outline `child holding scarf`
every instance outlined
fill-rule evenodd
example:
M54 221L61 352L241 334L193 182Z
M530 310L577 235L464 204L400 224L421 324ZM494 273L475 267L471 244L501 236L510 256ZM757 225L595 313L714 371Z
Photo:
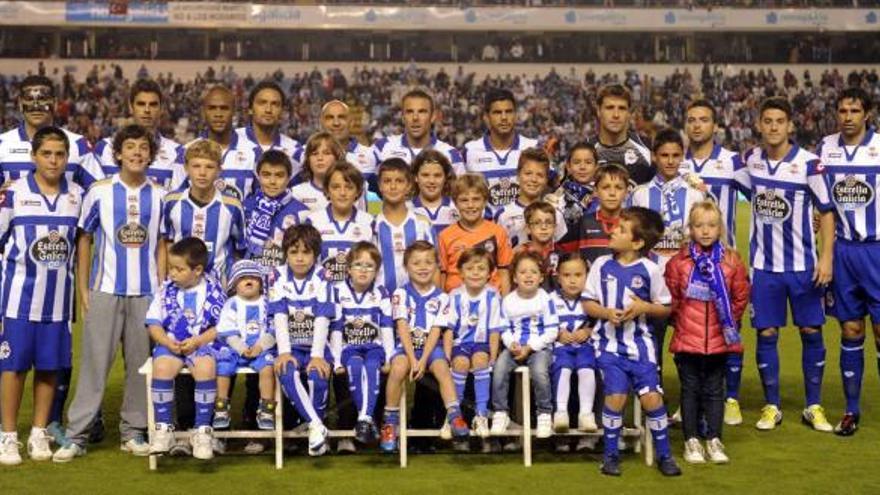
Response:
M681 404L682 426L685 439L685 461L691 463L705 463L707 459L715 464L729 461L720 440L724 413L724 381L727 353L743 351L739 330L740 322L748 303L750 286L745 266L735 251L725 243L724 223L718 206L713 201L703 201L692 206L688 219L690 241L667 263L665 278L672 297L672 309L671 318L674 330L670 346L678 371L681 387ZM700 414L705 414L707 425L707 441L705 451L696 436Z

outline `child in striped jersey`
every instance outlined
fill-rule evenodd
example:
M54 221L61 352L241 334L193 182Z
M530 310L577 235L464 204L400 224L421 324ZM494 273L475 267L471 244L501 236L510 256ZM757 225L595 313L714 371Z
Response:
M204 273L208 258L207 248L201 240L190 236L175 243L169 250L169 279L153 299L147 312L146 321L150 337L156 345L153 351L152 370L152 396L156 425L151 437L150 454L167 453L174 444L172 420L174 392L173 382L184 366L189 369L195 381L195 432L192 436L193 456L199 459L213 458L211 421L216 395L216 347L212 345L217 333L216 327L225 301L225 295L220 284Z
M458 259L458 269L462 278L462 285L450 293L447 320L451 338L444 338L444 348L446 355L452 358L452 374L458 399L463 397L468 373L474 373L475 413L471 427L480 438L488 438L490 434L488 419L488 405L491 388L491 367L497 358L501 332L506 325L501 315L501 296L497 290L488 284L489 278L495 267L494 258L484 247L478 246L466 250Z
M296 199L302 203L312 212L324 209L328 204L326 189L324 185L327 174L335 162L345 159L345 153L339 143L327 132L319 132L314 134L308 139L304 153L304 166L302 172L293 179L299 183L291 188L291 192Z
M327 347L330 321L335 315L329 284L321 275L316 260L321 251L321 237L317 230L309 225L298 225L288 228L284 235L283 248L286 255L286 266L275 269L274 282L270 291L270 306L277 343L278 355L275 366L283 391L303 419L309 423L309 456L321 456L327 451L327 430L323 422L327 400L328 382L332 372L329 363L333 360ZM337 404L342 400L337 396Z
M537 438L547 438L552 435L552 407L550 377L550 367L552 359L552 348L558 333L559 322L555 307L549 295L540 286L543 280L542 259L539 254L525 250L515 256L512 265L514 290L503 299L502 315L509 322L500 336L505 348L500 354L493 371L492 389L493 403L492 434L504 434L509 424L509 386L511 374L518 365L528 365L534 390L537 413Z
M443 439L467 437L469 430L462 416L457 395L441 340L442 327L446 325L444 320L448 307L448 296L436 286L437 259L434 247L426 241L417 241L406 249L404 256L404 265L409 275L409 282L395 291L392 296L392 317L395 323L399 340L391 360L391 368L386 388L385 424L382 428L380 446L384 452L393 452L397 447L397 438L400 416L399 404L401 395L405 390L403 386L407 378L419 382L428 370L436 378L447 413L447 419L441 432Z
M368 242L356 242L348 252L347 261L348 279L335 285L332 300L337 306L337 316L333 324L331 339L331 350L337 375L347 373L354 404L358 411L358 419L355 429L355 437L361 444L368 444L375 440L378 434L373 418L380 387L380 370L387 374L394 347L394 337L390 298L384 288L376 283L376 272L382 261L378 248Z
M426 216L432 223L435 236L439 236L441 231L458 220L459 216L458 211L449 195L449 191L452 182L455 178L455 174L451 165L444 154L436 150L429 149L421 152L417 155L412 165L412 173L414 177L414 188L415 196L412 201L415 212Z
M228 289L232 296L225 302L217 327L217 334L220 345L217 358L217 399L215 403L213 427L221 430L230 426L229 401L231 380L239 367L249 367L258 373L260 400L257 416L257 426L263 430L274 430L275 424L274 377L272 365L275 359L275 338L268 326L268 316L263 269L257 262L250 260L240 260L233 265L229 278Z
M403 260L406 248L417 241L426 241L436 246L436 239L429 220L413 211L407 204L413 183L412 171L405 161L399 158L390 158L381 163L378 170L378 185L382 203L381 212L376 216L373 227L374 241L382 255L383 262L378 275L379 283L384 286L389 293L404 285L408 280ZM439 280L439 272L435 275Z
M373 234L373 217L368 213L355 207L356 199L362 195L364 184L363 176L357 168L345 161L338 161L331 168L325 177L325 188L330 204L322 210L302 212L300 222L313 225L320 233L322 240L322 250L319 261L329 282L343 282L347 274L347 252L357 241L371 241Z

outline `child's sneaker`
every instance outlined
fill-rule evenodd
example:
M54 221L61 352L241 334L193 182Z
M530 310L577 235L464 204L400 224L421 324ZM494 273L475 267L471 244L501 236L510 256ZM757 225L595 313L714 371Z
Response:
M164 454L169 452L175 445L175 441L173 429L170 425L164 424L157 424L154 431L152 441L150 445L149 454Z
M478 415L473 418L472 423L472 428L476 436L482 438L487 438L490 436L490 432L489 425L487 417Z
M697 438L690 438L685 442L684 457L685 462L692 464L702 464L706 462L705 451Z
M603 475L612 476L621 476L620 460L618 456L605 456L600 466L600 471Z
M578 430L582 432L594 432L598 430L598 425L597 425L594 413L590 412L585 412L578 415Z
M469 437L470 431L466 422L461 414L457 414L451 418L451 421L445 424L450 425L452 431L452 435L457 438L464 438ZM489 428L485 428L487 432Z
M246 454L253 455L258 455L264 452L266 447L262 441L258 440L249 440L246 444L243 450Z
M452 429L451 425L449 421L445 421L441 427L439 435L441 439L447 441L453 439Z
M802 421L813 428L814 430L822 432L833 432L833 426L828 421L825 414L824 409L821 405L814 404L803 410L802 417Z
M724 453L725 448L722 442L717 438L712 438L706 442L706 449L709 460L713 463L720 464L729 462L729 457Z
M507 411L498 411L493 414L492 418L491 435L502 435L506 432L509 425L510 421Z
M192 448L188 439L182 438L178 438L174 443L174 444L168 452L168 455L172 457L192 457ZM217 451L216 444L214 448L216 454ZM216 442L221 440L215 439Z
M142 436L139 435L129 439L120 445L120 449L121 451L130 453L135 456L141 457L150 455L151 451L151 447Z
M597 446L599 442L599 436L586 436L579 439L575 447L575 452L591 451L595 451Z
M193 448L193 457L202 460L209 460L213 458L214 454L212 444L212 428L208 426L201 426L193 433L190 440Z
M380 450L386 453L392 453L396 451L397 447L398 432L397 431L397 425L387 423L381 428L380 442L379 444Z
M30 459L36 461L47 461L51 459L53 454L49 446L51 438L46 429L32 429L27 444L27 452Z
M336 453L344 455L347 454L353 454L357 452L357 448L354 442L350 439L346 438L342 438L337 442Z
M323 423L317 421L309 424L308 435L308 443L309 441L308 451L309 455L314 457L322 455L326 453L328 447L326 442L328 431L326 427Z
M228 400L222 399L217 399L215 403L214 415L212 424L214 429L225 429L230 427L231 420L230 413L230 404Z
M374 426L372 420L364 419L359 419L356 424L355 429L355 439L360 443L364 445L370 444L375 439L374 434Z
M761 416L759 420L756 424L756 429L764 431L769 431L775 429L777 425L781 424L782 420L782 413L777 406L768 404L763 407L761 411Z
M16 465L21 464L22 458L20 453L21 443L12 435L8 435L4 434L0 440L0 464L5 465Z
M671 477L676 476L680 476L682 473L674 458L670 455L659 459L657 465L661 473L665 476Z
M275 430L275 416L276 404L272 401L261 400L257 415L257 425L260 430Z
M555 447L554 449L556 453L571 453L571 446L568 438L559 438L555 443Z
M558 433L564 433L568 432L570 427L569 420L569 416L567 412L563 411L560 411L553 414L553 430Z
M551 414L547 413L542 413L537 415L537 425L536 438L543 439L551 437L553 433L553 424Z
M740 405L737 399L729 398L725 400L724 413L724 420L725 424L733 426L741 424L743 421Z
M60 463L66 463L71 461L76 457L85 455L86 451L84 447L72 442L68 442L68 443L56 450L52 457L53 462Z

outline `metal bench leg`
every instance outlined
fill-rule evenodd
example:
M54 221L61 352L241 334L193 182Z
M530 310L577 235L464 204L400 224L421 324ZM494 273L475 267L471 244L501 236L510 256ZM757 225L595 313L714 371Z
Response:
M282 393L279 379L275 375L275 400L276 404L275 413L275 428L274 432L275 436L275 467L279 470L283 468L283 434Z
M399 406L400 410L399 445L400 467L405 469L408 465L408 453L407 412L407 395L406 380L402 385L402 392Z
M528 367L523 367L520 372L522 377L522 408L523 424L522 424L524 467L531 467L532 463L532 447L531 418L530 403L531 399L530 376L530 371Z
M155 431L155 420L152 396L152 390L151 386L152 380L152 369L144 375L146 383L147 415L147 436L148 442L152 445L153 436ZM149 469L153 471L157 470L158 464L158 459L156 455L149 455Z
M634 394L633 405L633 423L640 433L634 444L634 453L641 453L644 445L642 422L642 413L641 404L638 396Z

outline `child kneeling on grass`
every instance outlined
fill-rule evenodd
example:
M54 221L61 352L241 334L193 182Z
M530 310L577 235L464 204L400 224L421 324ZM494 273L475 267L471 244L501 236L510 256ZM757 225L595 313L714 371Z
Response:
M211 425L216 395L216 351L212 344L216 334L216 326L226 297L220 283L204 274L209 255L205 244L200 239L189 237L176 242L168 251L168 278L151 303L145 319L151 338L156 345L153 351L152 370L152 398L156 424L150 447L150 454L167 453L174 444L172 420L174 397L174 380L184 366L189 369L195 381L195 432L191 438L193 456L199 459L213 458Z
M691 240L667 263L665 277L672 299L672 317L674 332L670 346L678 371L681 387L682 426L685 439L684 460L690 463L705 463L707 458L714 463L725 463L729 461L720 440L724 413L724 382L728 352L743 352L738 325L749 302L749 282L746 268L735 251L724 242L724 230L721 212L713 201L704 201L694 205L688 219ZM697 437L698 422L701 411L705 415L707 423L706 447L705 452Z

